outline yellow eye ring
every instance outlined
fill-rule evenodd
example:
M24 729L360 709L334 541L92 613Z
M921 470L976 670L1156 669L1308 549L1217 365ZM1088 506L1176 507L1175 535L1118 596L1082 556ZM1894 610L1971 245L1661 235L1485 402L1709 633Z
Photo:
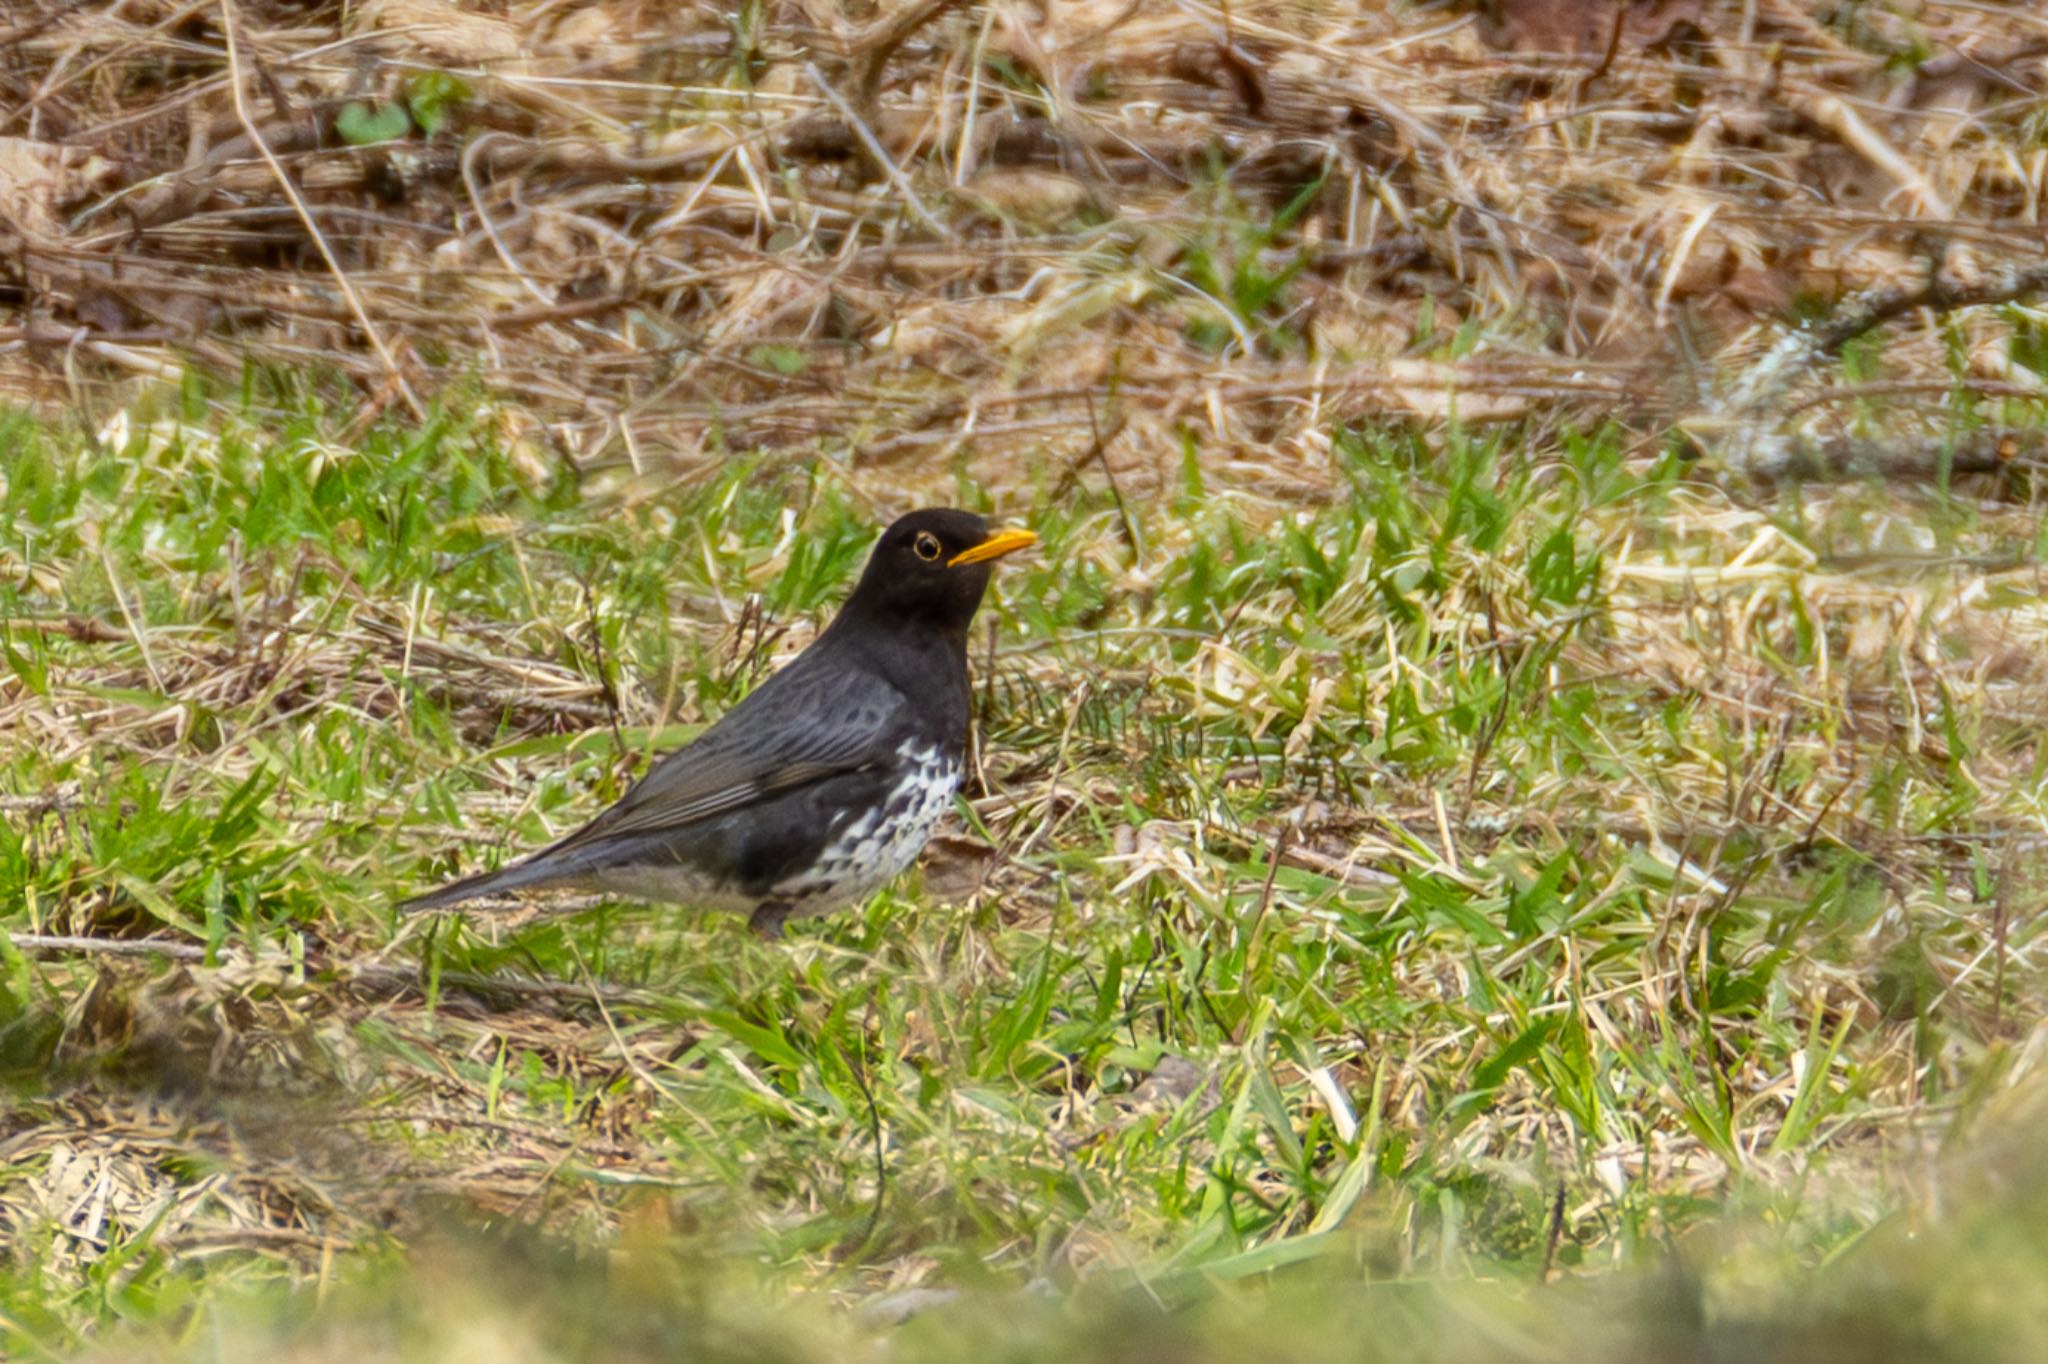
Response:
M928 532L920 532L914 542L914 550L920 558L929 561L937 560L943 548L937 538Z

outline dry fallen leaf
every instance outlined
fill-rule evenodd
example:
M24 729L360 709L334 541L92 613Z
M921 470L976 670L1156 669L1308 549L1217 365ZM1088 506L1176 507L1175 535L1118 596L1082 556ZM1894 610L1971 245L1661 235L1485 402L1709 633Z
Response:
M1454 412L1465 422L1504 420L1523 415L1530 407L1530 401L1522 397L1490 395L1480 392L1459 392L1456 388L1459 376L1456 368L1428 361L1402 358L1387 362L1384 367L1386 374L1400 382L1390 390L1393 397L1417 416L1435 418L1447 417Z
M959 835L939 834L930 839L922 856L923 885L927 898L940 903L954 904L967 902L980 893L997 862L997 850L979 839Z
M1046 230L1060 227L1086 212L1108 217L1107 209L1095 188L1069 176L1035 169L1006 167L982 172L961 188L962 197L991 213L1028 228Z
M371 30L402 37L409 48L457 66L510 62L521 57L525 47L519 29L503 19L467 11L437 0L371 0L357 11L358 24Z

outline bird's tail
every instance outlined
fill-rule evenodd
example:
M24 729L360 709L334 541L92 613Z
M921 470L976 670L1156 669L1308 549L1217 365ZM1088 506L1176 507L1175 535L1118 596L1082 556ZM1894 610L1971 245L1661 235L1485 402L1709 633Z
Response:
M529 884L540 878L535 875L530 862L521 862L498 870L471 875L421 895L400 902L398 908L401 913L412 914L441 909L488 895L510 891Z

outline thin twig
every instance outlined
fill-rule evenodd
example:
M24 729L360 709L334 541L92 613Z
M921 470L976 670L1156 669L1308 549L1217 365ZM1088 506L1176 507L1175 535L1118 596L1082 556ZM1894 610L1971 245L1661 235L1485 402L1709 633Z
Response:
M1958 393L1967 393L1974 396L2048 402L2048 389L2039 385L1964 377L1945 376L1936 378L1884 380L1834 386L1802 398L1785 408L1786 415L1793 415L1816 407L1884 397L1930 395L1945 397Z
M11 932L7 935L13 948L24 955L47 957L72 955L128 957L162 957L179 961L204 961L207 949L199 944L158 939L107 939L88 936Z
M1249 972L1259 929L1272 904L1276 889L1278 873L1284 862L1296 830L1291 826L1283 826L1273 841L1257 907L1252 922L1245 935L1245 967Z
M475 138L464 148L459 164L462 181L478 220L498 257L529 294L541 305L552 308L559 306L558 301L535 284L530 273L512 254L483 201L475 174L476 160L482 149L493 140L508 135L490 130Z
M869 1208L862 1233L857 1243L863 1252L869 1248L879 1225L887 1194L888 1176L883 1135L878 1105L874 1095L868 1073L867 1041L874 1031L874 992L870 989L866 1007L867 1016L860 1034L861 1040L857 1063L850 1059L848 1068L866 1103L876 1183L875 1197Z
M2025 266L2011 266L1987 272L1983 278L1965 283L1948 280L1936 269L1919 285L1883 289L1863 296L1852 306L1839 312L1812 334L1811 345L1820 356L1831 356L1855 338L1895 318L1924 307L1939 315L1967 307L1997 305L2025 300L2048 289L2048 261Z
M674 1002L650 991L586 982L542 980L445 970L437 977L442 986L485 997L492 995L600 1006L659 1006ZM7 935L14 949L26 955L42 957L159 957L181 962L204 962L209 950L202 944L160 938L130 939L14 932ZM345 983L393 993L423 990L423 967L340 962L324 963L310 959L305 964L310 973L331 974ZM295 961L279 952L272 958L281 966L297 966Z
M865 118L872 124L878 115L881 80L887 64L896 51L916 31L968 0L912 0L891 15L878 21L855 40L850 55L857 59L855 99Z
M1543 1261L1539 1274L1539 1283L1547 1283L1551 1278L1555 1265L1556 1257L1563 1238L1566 1190L1563 1180L1559 1180L1555 1188L1549 1217Z
M1963 284L1949 279L1935 266L1921 284L1868 290L1821 325L1787 332L1729 391L1713 409L1683 422L1688 429L1711 439L1753 473L1781 475L1801 453L1795 438L1784 430L1779 410L1784 393L1799 379L1839 353L1851 341L1900 316L1924 308L1941 315L1963 308L2021 301L2048 290L2048 262L1989 270L1983 278Z
M881 144L868 124L830 83L814 63L808 61L804 63L804 72L841 117L872 159L875 165L897 191L907 208L934 234L943 237L947 230L925 207L908 178Z

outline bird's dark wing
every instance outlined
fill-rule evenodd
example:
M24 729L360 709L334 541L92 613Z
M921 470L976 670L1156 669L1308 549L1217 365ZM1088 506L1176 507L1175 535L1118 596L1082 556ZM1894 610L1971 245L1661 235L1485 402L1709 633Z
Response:
M552 853L627 834L638 834L690 824L823 778L876 765L892 758L908 732L909 701L879 676L837 674L827 688L817 672L793 666L765 683L692 743L660 759L626 795L590 823L547 850Z

